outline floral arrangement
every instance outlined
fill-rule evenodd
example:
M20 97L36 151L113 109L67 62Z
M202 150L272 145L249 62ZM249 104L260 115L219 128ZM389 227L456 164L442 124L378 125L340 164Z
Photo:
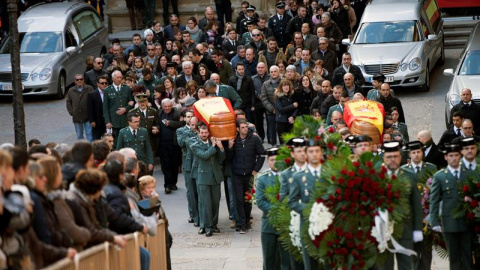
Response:
M246 191L244 196L245 202L255 204L256 206L256 196L255 191L256 193L255 186L255 177L252 177L250 180L250 187L253 187Z

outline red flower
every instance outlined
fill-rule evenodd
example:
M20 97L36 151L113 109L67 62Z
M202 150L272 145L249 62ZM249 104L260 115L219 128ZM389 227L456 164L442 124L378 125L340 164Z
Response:
M368 173L371 175L375 175L376 173L377 172L373 169L369 169Z
M355 235L356 239L360 240L361 239L363 235L363 231L362 230L358 230Z
M347 173L347 169L343 168L345 169L343 169L339 172L344 175L348 174Z
M476 225L475 227L475 231L476 233L480 233L480 225Z
M470 203L470 207L472 208L476 208L479 204L480 203L476 200L472 200Z
M357 245L357 249L359 250L363 250L364 246L362 243L360 243Z
M350 232L346 232L344 235L345 238L349 240L353 239L353 234Z
M468 192L469 190L469 189L468 185L464 185L462 188L463 192Z
M351 249L354 247L355 247L355 245L353 241L348 241L347 243L347 247Z
M384 173L388 172L387 171L386 167L382 166L381 168L381 172Z
M290 164L292 160L290 159L292 158L287 158L289 157L285 158L284 162L285 160L285 163Z
M337 194L341 194L342 192L343 191L339 188L337 188L336 191Z
M366 211L365 210L361 210L360 213L361 216L366 216Z
M355 167L359 167L360 166L360 162L356 161L354 162L353 163L354 168Z
M391 177L392 181L393 180L397 179L396 175L394 174L392 174Z
M470 213L467 213L466 217L468 218L466 219L473 220L475 216L474 215L473 213L469 212Z
M358 169L357 173L360 175L362 175L366 172L362 169Z
M334 244L330 241L328 241L327 244L328 247L330 247Z
M338 184L342 185L344 182L344 178L340 177L339 179L338 177Z
M366 164L367 167L370 168L374 165L373 164L371 161L367 161Z
M332 142L328 142L327 146L329 149L333 149L335 146Z
M336 176L331 176L331 180L334 181L336 180Z
M253 187L251 190L251 194L255 194L255 189Z
M320 140L321 138L321 136L317 135L315 137L316 140Z
M393 207L391 206L388 207L388 212L393 212Z
M354 186L354 181L353 180L349 180L348 182L347 180L347 187L349 188L353 188Z
M252 197L250 194L247 194L245 197L246 200L249 201L253 198Z
M280 194L277 194L276 197L277 201L280 201Z
M392 185L390 182L387 186L387 190L391 190L392 186Z
M334 133L335 132L333 127L331 125L328 129L329 134L330 133Z
M322 201L322 199L321 198L317 198L316 202L319 203L323 202Z
M378 173L378 177L383 180L385 178L385 174L384 173L380 173L379 175Z
M355 172L351 171L349 173L348 171L348 176L351 177L353 177L355 174Z
M480 188L480 183L478 183L476 184L477 188Z

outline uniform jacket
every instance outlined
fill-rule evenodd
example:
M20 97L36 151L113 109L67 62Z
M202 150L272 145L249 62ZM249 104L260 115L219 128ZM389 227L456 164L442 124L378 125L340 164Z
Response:
M409 181L410 186L409 195L409 203L410 205L409 214L404 220L404 226L402 236L400 240L409 240L413 238L413 231L422 231L423 227L423 211L421 203L421 199L419 191L417 185L417 177L414 173L409 170L405 169L400 169L397 177L404 178Z
M151 143L155 134L152 133L152 128L157 125L158 121L158 111L152 107L147 107L146 110L146 117L145 115L141 110L138 106L137 108L130 110L129 113L134 113L140 117L140 127L144 128L148 131L148 135Z
M104 113L105 123L111 123L114 128L122 128L127 126L127 117L128 111L133 108L128 103L133 100L132 93L130 87L126 85L122 85L119 92L116 91L113 85L111 85L104 90L104 94L103 113ZM125 108L126 112L121 115L117 115L116 113L119 108Z
M297 171L294 165L282 171L279 175L280 187L280 199L283 201L284 198L289 195L290 185L290 180L291 178L293 182L293 176Z
M90 123L95 122L97 128L98 127L102 127L106 129L105 126L106 125L104 116L103 111L103 102L102 100L98 89L95 89L95 90L89 93L87 97L87 102L88 120Z
M276 40L280 48L284 48L287 46L291 39L291 35L286 34L288 23L292 18L291 16L285 13L282 18L282 20L279 20L278 14L276 14L270 17L268 21L268 28L272 30L272 33Z
M474 172L463 167L459 167L460 179L456 179L449 169L447 168L440 170L434 175L431 189L430 198L431 219L432 227L438 226L442 225L442 231L447 233L460 232L465 232L468 230L466 218L453 218L453 211L459 202L462 201L458 196L458 184L466 181L469 176ZM440 202L442 201L441 208L440 207ZM441 210L442 216L439 215Z
M323 168L320 168L320 176L316 178L308 168L298 172L293 175L293 178L288 179L290 185L288 201L288 204L291 209L303 216L303 210L306 206L309 201L310 193L314 188L316 181L325 181L321 178Z
M235 108L241 108L242 106L242 99L239 95L235 89L230 86L226 85L219 85L218 96L221 97L228 99L231 103L234 109Z
M258 208L263 212L261 219L261 233L276 233L275 229L271 225L268 220L268 213L272 205L266 197L265 193L267 188L276 184L276 178L279 176L274 174L271 170L267 171L257 178L256 195L256 200Z
M142 161L146 164L153 164L153 154L149 138L148 131L144 128L140 126L137 130L136 138L133 134L129 127L124 127L126 128L121 129L118 136L117 143L117 149L120 149L128 147L134 149L137 155L138 159Z
M416 168L414 168L412 163L408 164L405 164L400 168L405 169L411 171L411 172L417 174L417 179L417 180L421 180L425 181L427 180L426 176L428 175L432 176L437 170L436 164L435 166L434 164L427 162L422 162L422 166L420 168L420 173L416 173Z
M223 180L223 173L221 165L220 165L225 158L225 152L212 145L210 141L206 144L200 140L197 140L191 145L191 149L195 157L196 163L198 164L198 168L197 185L220 185Z
M196 133L186 125L182 127L181 127L176 130L177 141L178 145L182 150L182 162L183 168L186 172L190 172L192 168L192 157L191 157L187 160L188 149L187 140L191 138L196 136Z
M262 86L261 91L261 98L263 106L266 108L267 113L272 114L274 114L275 106L275 98L274 94L275 90L278 86L280 80L276 83L271 79L267 79Z
M199 137L198 136L194 136L190 138L187 138L186 140L187 152L185 160L186 160L187 164L191 164L190 165L191 178L196 179L198 178L198 162L194 155L192 150L192 146L196 143L200 141Z
M75 86L70 88L67 94L66 101L66 106L69 113L72 117L73 123L83 123L88 121L87 97L88 94L93 91L93 88L89 85L84 84L81 92L77 91L77 87Z
M230 78L228 82L228 85L235 89L237 93L240 97L242 101L242 108L251 108L255 102L254 91L254 87L253 82L251 78L245 74L242 79L240 89L237 88L237 83L239 79L235 74L230 77Z

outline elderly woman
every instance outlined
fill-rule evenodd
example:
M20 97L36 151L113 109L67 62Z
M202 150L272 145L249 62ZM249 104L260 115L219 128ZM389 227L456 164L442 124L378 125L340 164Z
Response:
M285 77L284 78L288 79L292 85L294 90L300 86L299 80L300 78L300 74L298 74L295 66L294 65L290 65L286 67Z

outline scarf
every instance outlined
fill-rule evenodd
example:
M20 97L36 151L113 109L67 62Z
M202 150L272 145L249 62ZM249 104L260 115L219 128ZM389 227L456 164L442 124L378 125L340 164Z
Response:
M207 33L208 37L207 42L209 44L214 44L216 33L217 35L216 31L210 30L208 30Z
M426 143L425 141L424 148L425 149L426 149L430 147L433 143L433 139L428 140Z
M237 84L237 91L240 91L241 90L241 86L243 78L243 76L241 76L237 73L236 72L237 79L238 77Z
M191 29L187 26L186 25L186 30L191 34L196 34L199 30L199 28L197 24L193 29Z

